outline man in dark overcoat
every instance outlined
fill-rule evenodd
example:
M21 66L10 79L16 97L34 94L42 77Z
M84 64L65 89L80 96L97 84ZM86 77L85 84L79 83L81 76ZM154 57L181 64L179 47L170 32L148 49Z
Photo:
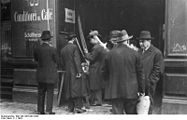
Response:
M68 107L70 112L80 113L85 112L82 108L82 96L83 98L82 91L82 80L81 78L83 71L82 72L81 62L79 50L77 46L77 45L74 44L74 40L76 39L76 34L70 33L68 39L68 44L63 48L62 48L61 52L61 56L62 64L65 69L66 73L65 71L64 87L63 85L64 89L65 99L69 102Z
M92 49L91 53L88 53L88 51L84 50L86 54L85 55L86 59L88 59L90 61L89 74L90 89L91 93L91 105L95 105L98 106L102 105L102 90L104 87L104 79L101 72L101 67L106 54L106 49L99 43L98 39L98 31L91 31L89 34L90 43L94 45Z
M139 50L139 54L140 52L143 63L143 69L145 76L145 95L148 95L150 97L151 103L149 111L149 115L150 114L152 113L153 105L153 97L154 95L157 82L159 81L161 72L163 72L163 57L161 51L155 47L151 44L151 40L152 40L155 38L151 37L151 35L150 31L141 31L140 35L138 39L139 39L139 42L141 49Z
M54 114L56 113L52 112L53 102L53 95L54 87L58 79L57 68L57 58L56 49L50 44L52 35L51 37L50 31L43 31L41 37L42 43L35 48L34 51L34 58L38 63L37 71L36 74L36 78L38 82L38 104L37 102L38 112L39 114L43 114L45 113L44 108L45 100L45 96L47 93L47 97L46 113L49 114Z
M126 33L125 37L122 38L122 33L118 33L119 39L115 41L119 44L108 53L104 62L103 68L102 68L105 79L108 82L106 87L105 94L105 99L107 99L111 101L112 105L112 110L113 114L123 114L124 110L127 114L136 114L136 106L138 98L138 94L136 93L144 93L144 81L142 63L140 57L137 52L130 48L128 46L127 40L128 40L133 37L129 37L127 33Z

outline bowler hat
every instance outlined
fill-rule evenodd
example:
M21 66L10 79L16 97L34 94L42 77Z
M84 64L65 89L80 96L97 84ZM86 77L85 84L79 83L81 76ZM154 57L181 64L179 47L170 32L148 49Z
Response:
M120 39L119 39L115 42L122 42L130 39L134 36L129 36L126 30L122 30L120 33L121 35Z
M94 36L101 36L98 32L97 30L93 30L91 31L90 31L89 35L86 37L90 38Z
M50 40L50 38L54 37L52 36L51 35L50 31L46 30L47 31L43 31L41 37L42 40L45 41Z
M155 37L151 37L151 35L150 31L141 31L140 34L139 38L136 39L143 40L153 40L154 38Z

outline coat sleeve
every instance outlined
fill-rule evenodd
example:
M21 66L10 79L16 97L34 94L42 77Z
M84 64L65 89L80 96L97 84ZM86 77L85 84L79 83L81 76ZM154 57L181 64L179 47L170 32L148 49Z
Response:
M102 76L103 76L105 81L109 80L109 73L108 60L108 55L106 53L105 59L104 57L103 63L101 67Z
M59 64L59 60L56 49L54 47L53 54L53 58L54 62L58 65Z
M150 84L153 85L155 85L158 81L160 78L161 69L163 64L161 63L163 63L163 59L162 54L161 52L156 52L155 57L154 55L153 68L151 72L151 73L148 78L150 80Z
M61 49L60 54L59 62L60 66L59 64L60 68L60 69L65 70L65 61L63 57L63 51Z
M136 68L138 83L138 88L139 92L144 93L145 91L145 76L143 72L143 63L140 55L138 53L136 63Z
M76 45L74 52L74 60L76 67L77 73L82 73L82 69L81 65L80 54Z
M85 58L92 62L94 62L96 60L99 53L99 52L98 48L94 48L96 49L92 49L94 50L90 53L86 53L85 57L87 57Z

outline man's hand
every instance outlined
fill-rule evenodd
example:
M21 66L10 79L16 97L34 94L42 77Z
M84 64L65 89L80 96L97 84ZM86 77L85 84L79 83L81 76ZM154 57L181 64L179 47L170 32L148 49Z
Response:
M85 51L83 52L88 53L88 50L86 49L83 50Z

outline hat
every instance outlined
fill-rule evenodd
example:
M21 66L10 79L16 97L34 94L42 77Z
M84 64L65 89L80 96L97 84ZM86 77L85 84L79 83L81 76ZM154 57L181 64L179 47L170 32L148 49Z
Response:
M46 30L47 31L43 31L41 37L42 40L45 41L50 40L50 38L54 37L52 36L51 35L50 31Z
M151 40L155 38L153 37L151 37L151 35L150 31L141 31L140 34L139 38L136 38L140 40L140 39L143 40Z
M109 36L110 40L108 41L112 41L115 42L116 41L122 36L121 31L117 30L112 30L114 31L111 31Z
M120 39L115 42L122 42L130 39L134 37L133 36L129 36L126 30L122 30L120 33L121 35Z
M90 31L89 35L86 37L90 38L94 36L101 36L98 32L97 30L92 30L94 31Z
M78 36L74 33L69 33L67 39L70 40Z

